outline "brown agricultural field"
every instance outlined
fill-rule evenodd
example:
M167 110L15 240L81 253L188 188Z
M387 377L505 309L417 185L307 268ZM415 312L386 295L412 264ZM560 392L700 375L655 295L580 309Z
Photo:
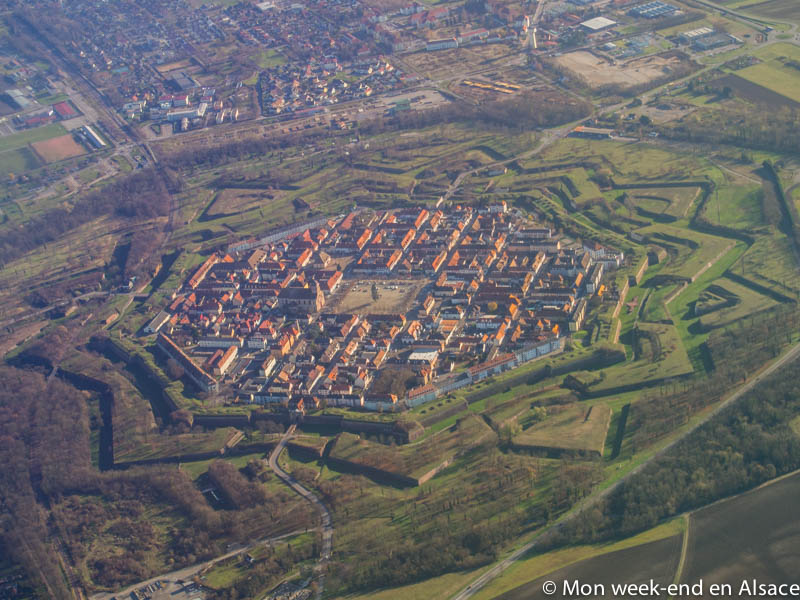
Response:
M765 105L771 108L779 108L783 107L796 108L800 107L800 102L777 93L745 79L735 74L729 74L712 82L713 88L721 90L729 86L733 91L734 95L749 101Z
M51 163L86 154L86 149L75 141L71 134L65 135L33 143L31 145L36 154L46 163Z
M800 522L797 518L797 500L800 495L800 473L785 479L697 511L691 515L686 560L681 581L685 583L696 582L702 578L707 584L718 583L737 584L743 580L756 578L762 583L800 583ZM733 589L735 598L739 589Z

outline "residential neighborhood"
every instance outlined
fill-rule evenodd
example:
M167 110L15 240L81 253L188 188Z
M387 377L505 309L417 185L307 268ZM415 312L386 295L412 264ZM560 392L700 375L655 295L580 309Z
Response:
M171 301L142 331L155 336L163 353L180 364L186 376L208 395L219 396L226 404L258 404L300 411L332 406L390 412L412 407L544 355L562 351L566 336L582 327L588 299L604 295L603 274L606 267L616 268L624 257L595 243L562 245L561 237L515 213L501 203L481 208L461 206L351 213L264 244L236 244L230 252L214 252L191 275Z

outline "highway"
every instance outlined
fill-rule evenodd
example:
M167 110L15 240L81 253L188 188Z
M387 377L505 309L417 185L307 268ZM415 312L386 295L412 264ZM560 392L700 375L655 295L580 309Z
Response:
M333 528L331 515L329 510L316 495L302 485L291 475L285 472L279 464L278 460L288 441L294 434L297 425L292 424L268 458L268 464L271 469L284 483L314 506L320 515L320 524L322 531L322 548L319 561L315 569L318 579L317 599L321 597L324 586L324 568L331 557L333 537Z
M535 548L549 534L555 531L565 523L574 518L582 511L608 496L626 481L644 469L652 462L665 454L692 433L752 389L760 382L788 363L800 357L800 342L798 342L773 363L760 371L735 390L709 413L647 459L610 486L586 498L575 507L563 518L542 530L535 539L525 544L477 578L467 587L452 598L452 600L466 600L492 580L501 574L516 561Z

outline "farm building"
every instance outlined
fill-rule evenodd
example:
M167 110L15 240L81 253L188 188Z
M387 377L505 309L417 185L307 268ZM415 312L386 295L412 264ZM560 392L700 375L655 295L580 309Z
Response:
M614 130L602 128L596 128L583 126L579 126L569 133L570 137L580 137L594 139L608 139L612 137Z

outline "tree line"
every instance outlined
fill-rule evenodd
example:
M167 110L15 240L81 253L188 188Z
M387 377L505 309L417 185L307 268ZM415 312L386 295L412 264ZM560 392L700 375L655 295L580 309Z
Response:
M51 243L70 231L103 216L112 215L124 220L135 221L168 215L170 203L170 191L164 179L152 168L140 170L119 179L101 189L89 192L78 198L71 207L59 206L33 218L20 227L5 231L0 246L0 264L7 263L30 251Z
M39 371L0 365L0 546L9 559L26 570L36 597L58 599L72 597L60 564L75 564L76 572L89 577L81 582L90 589L119 587L156 575L160 570L178 568L215 556L231 541L242 542L312 526L312 515L306 504L287 492L272 494L248 480L227 462L212 463L212 469L227 494L236 499L236 507L219 511L212 508L186 471L170 466L139 467L123 471L98 472L91 463L87 396L58 378L47 379Z
M777 476L800 468L800 438L788 424L800 414L800 362L794 361L759 384L739 401L727 408L638 473L626 481L601 504L586 511L563 528L554 543L581 543L611 538L625 537L654 526L662 520L708 504L718 499L752 488Z
M726 328L713 331L701 349L710 372L706 379L677 382L667 386L661 393L651 392L631 406L628 430L632 452L639 452L679 427L686 424L693 415L721 400L727 391L744 380L767 362L778 356L783 348L791 342L793 333L800 325L796 308L792 303L742 320Z

